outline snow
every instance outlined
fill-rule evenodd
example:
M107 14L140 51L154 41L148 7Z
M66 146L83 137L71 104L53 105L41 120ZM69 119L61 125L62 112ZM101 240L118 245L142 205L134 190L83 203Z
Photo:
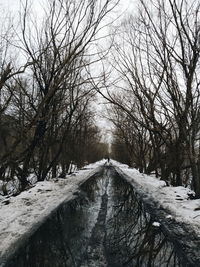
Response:
M196 233L200 238L200 199L190 199L188 196L195 193L188 188L180 186L176 187L168 186L167 187L165 182L158 179L158 178L146 175L139 172L138 170L131 168L127 165L122 164L116 161L112 160L112 164L120 169L122 173L126 174L126 179L135 187L146 195L149 200L153 199L152 200L158 203L158 206L164 208L170 214L165 217L169 220L173 218L173 219L179 222L183 222L190 226Z
M154 222L151 224L155 227L160 227L160 223L158 222Z
M21 194L15 197L0 197L0 202L0 258L2 258L6 255L13 244L17 244L17 241L21 239L25 235L33 229L33 227L40 225L51 212L62 203L71 199L74 197L74 193L78 190L80 184L86 180L93 174L97 172L97 168L105 163L105 159L94 164L91 164L85 167L84 170L80 170L75 174L70 175L65 179L55 179L48 181L39 182L34 186L27 191L22 192ZM0 264L1 267L1 261Z
M83 168L85 169L93 169L103 165L105 165L106 161L106 159L102 159L102 160L96 162L88 165Z
M64 202L74 198L74 193L79 190L79 185L88 179L92 174L96 173L99 166L105 165L109 165L104 158L103 160L86 166L81 170L69 176L65 179L54 179L49 181L39 182L34 186L28 190L15 197L0 197L0 258L2 258L10 249L14 244L33 230L36 225L39 226L51 212ZM160 180L155 177L142 174L137 170L115 161L111 159L111 164L117 167L118 170L125 174L125 178L139 191L144 193L148 201L152 200L158 204L158 206L166 210L168 214L165 220L175 220L179 222L184 222L192 227L192 230L196 231L197 234L200 238L200 199L192 200L188 197L193 193L190 189L182 187L167 187L165 182ZM160 227L161 223L159 220L153 222L153 227Z
M167 214L166 219L172 219L173 218L172 215L168 215Z

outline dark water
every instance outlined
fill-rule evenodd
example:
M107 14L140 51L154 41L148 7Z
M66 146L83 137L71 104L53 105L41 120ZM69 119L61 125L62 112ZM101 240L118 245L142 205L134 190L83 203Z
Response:
M151 216L145 209L144 205L138 199L131 186L118 176L112 167L106 168L101 176L91 179L82 186L80 193L77 197L68 204L64 205L51 216L47 221L27 242L15 256L5 265L11 267L62 267L67 266L92 267L111 266L115 267L126 266L156 266L160 267L165 266L186 266L181 257L177 255L173 245L168 238L161 232L160 227L156 227L152 224L156 219Z

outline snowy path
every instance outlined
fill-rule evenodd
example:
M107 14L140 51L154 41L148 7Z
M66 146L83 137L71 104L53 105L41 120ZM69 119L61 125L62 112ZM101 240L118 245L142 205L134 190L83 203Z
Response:
M131 169L126 165L120 164L117 162L113 162L118 173L133 186L139 198L144 202L146 207L152 215L154 215L156 219L156 223L162 230L173 241L177 251L184 252L185 250L185 254L181 254L187 263L183 266L200 266L200 256L199 252L200 244L200 199L195 199L191 200L189 196L192 192L188 188L180 187L169 187L164 184L166 183L154 177L139 173L136 169Z
M101 170L101 167L105 161L101 161L94 164L88 165L86 170L81 170L78 174L69 176L65 179L61 179L49 181L39 182L32 188L30 190L23 192L18 196L7 199L6 202L0 202L0 267L7 258L14 254L23 242L25 240L35 231L36 231L52 212L54 212L62 203L74 198L74 193L78 192L80 184L81 184L94 174Z
M75 198L76 191L79 191L79 186L85 182L91 176L103 170L102 166L105 162L105 160L89 166L86 170L75 175L71 175L66 179L62 179L37 183L34 187L27 191L20 194L19 196L10 198L7 205L3 202L0 202L0 266L3 266L3 261L13 254L20 246L50 215L53 212L65 202ZM191 190L181 187L167 187L164 182L156 178L139 173L137 170L128 168L128 166L112 161L118 173L134 187L139 197L146 203L149 210L157 219L157 225L164 229L176 245L176 240L178 240L177 245L178 250L181 243L182 250L186 249L189 255L200 262L200 255L198 255L198 247L200 247L200 200L191 200L187 197ZM106 229L106 219L108 211L109 202L109 174L103 172L105 184L103 184L104 191L101 194L100 208L98 212L97 220L93 228L87 249L87 254L81 265L83 267L90 267L97 266L95 262L101 263L100 267L107 266L107 262L105 249Z
M135 169L130 168L126 165L124 165L117 162L113 161L113 165L117 167L118 172L132 185L142 197L144 201L149 202L155 203L155 209L164 208L168 213L167 218L165 219L171 220L175 219L177 221L181 223L183 222L189 226L194 230L200 239L200 199L190 199L189 196L193 192L189 189L181 186L177 187L172 187L166 186L165 182L154 177L139 173L140 172Z

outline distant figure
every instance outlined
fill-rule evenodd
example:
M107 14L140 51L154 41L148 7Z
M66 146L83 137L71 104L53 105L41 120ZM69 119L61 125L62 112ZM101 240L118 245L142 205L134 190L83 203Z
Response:
M110 164L110 157L108 155L106 158L106 161L105 165L109 166Z
M106 160L104 165L107 166L109 166L110 160L110 158L107 154L105 157Z

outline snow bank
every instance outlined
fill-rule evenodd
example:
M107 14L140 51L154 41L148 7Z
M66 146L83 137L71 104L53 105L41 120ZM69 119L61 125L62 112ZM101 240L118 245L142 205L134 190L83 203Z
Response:
M85 181L95 173L99 170L97 168L105 163L105 160L87 166L82 170L75 174L69 176L65 179L55 179L48 181L39 182L33 187L27 191L22 192L21 194L15 197L5 198L0 198L0 267L2 263L1 259L5 257L14 245L25 235L33 230L35 226L39 227L39 226L52 211L62 203L69 200L73 198L76 191L78 191L79 185Z
M193 194L194 192L187 188L181 186L177 187L170 187L166 186L165 182L160 180L157 178L143 174L141 174L138 170L130 168L128 166L112 160L112 164L117 167L126 175L126 179L136 187L137 187L137 190L140 190L149 197L149 201L153 200L153 201L158 203L158 205L167 210L169 214L166 219L174 219L179 222L184 222L192 228L197 234L200 238L200 199L193 200L189 199L189 195Z
M91 164L87 165L83 168L84 170L89 169L93 169L103 165L106 165L104 164L108 161L105 159L103 159L101 160Z

